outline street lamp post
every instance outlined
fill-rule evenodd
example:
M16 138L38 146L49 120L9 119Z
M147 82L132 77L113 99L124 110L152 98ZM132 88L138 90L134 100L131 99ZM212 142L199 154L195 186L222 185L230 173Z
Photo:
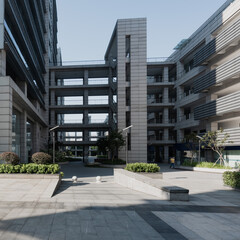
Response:
M122 130L123 133L125 131L126 144L125 148L126 160L126 166L128 162L128 129L129 129L133 127L133 125L131 125L123 129Z
M50 129L50 130L48 131L53 133L53 164L55 164L55 129L59 128L59 124L58 126L56 126Z
M198 161L200 164L201 157L201 153L200 150L201 152L201 148L200 144L202 139L203 138L197 135L196 136L199 140L199 154Z

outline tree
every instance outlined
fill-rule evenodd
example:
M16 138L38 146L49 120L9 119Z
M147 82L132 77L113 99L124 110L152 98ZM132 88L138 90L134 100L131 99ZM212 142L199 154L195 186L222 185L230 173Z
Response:
M197 147L199 140L197 137L197 134L193 132L189 133L191 134L185 135L185 136L183 140L183 141L186 145L188 149L191 153L191 164L195 155L196 156L198 149L197 151Z
M121 147L123 147L125 145L125 141L121 131L116 130L111 132L110 133L107 138L108 138L108 148L111 154L112 160L113 162L114 156L114 155L116 152L117 154Z
M203 142L202 148L210 148L210 149L218 154L218 158L214 165L217 164L218 160L220 163L220 165L226 165L226 162L223 156L223 152L227 143L233 143L232 141L228 141L230 135L226 133L223 133L223 129L219 129L221 130L211 131L206 132L202 137L201 140L202 144Z
M104 155L106 154L108 145L108 141L106 137L102 137L104 138L99 138L97 142L98 151Z
M108 151L110 152L112 161L113 161L115 153L118 153L119 149L125 145L125 141L121 131L117 131L117 130L115 131L111 131L107 137L101 138L97 141L97 145L100 152L106 153Z

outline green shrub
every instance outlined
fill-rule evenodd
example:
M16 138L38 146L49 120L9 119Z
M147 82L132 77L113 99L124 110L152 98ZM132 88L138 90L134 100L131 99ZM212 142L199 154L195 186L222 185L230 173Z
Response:
M224 184L225 184L234 188L240 188L240 172L233 172L227 171L223 173L223 180Z
M48 164L52 162L52 158L49 154L42 152L37 152L33 154L31 159L33 163L40 164Z
M31 163L29 164L12 165L10 164L0 164L0 173L18 173L37 174L56 174L60 172L60 168L58 164L49 164L47 165L43 164L39 164Z
M159 171L160 169L160 168L157 164L143 163L130 163L129 165L128 163L125 169L126 170L134 172L150 172L154 173Z
M192 162L192 164L190 160L185 160L183 164L181 165L183 166L198 167L205 168L209 168L224 169L232 169L232 168L228 166L224 166L219 164L216 164L212 162L203 162L197 163L199 162Z
M0 159L6 162L6 163L15 165L19 164L20 160L20 159L16 153L12 152L5 152L1 154L0 155Z

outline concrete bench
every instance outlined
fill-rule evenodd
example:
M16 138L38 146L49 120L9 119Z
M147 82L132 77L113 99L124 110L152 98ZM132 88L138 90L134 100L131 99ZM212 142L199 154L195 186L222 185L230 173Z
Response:
M175 186L164 186L160 188L166 196L167 199L171 201L188 201L189 199L189 190L181 187Z

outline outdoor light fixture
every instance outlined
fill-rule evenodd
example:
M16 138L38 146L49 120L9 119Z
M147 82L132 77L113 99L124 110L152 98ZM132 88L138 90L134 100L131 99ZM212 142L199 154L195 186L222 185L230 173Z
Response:
M58 125L54 127L49 130L49 132L52 132L53 133L52 138L53 136L53 164L55 164L55 129L59 128L59 125Z
M126 157L126 166L128 162L128 134L127 136L128 132L128 128L129 129L133 127L133 125L131 125L123 129L122 130L123 133L125 131L126 132L125 136L126 140L126 145L125 149L126 153L125 151Z

